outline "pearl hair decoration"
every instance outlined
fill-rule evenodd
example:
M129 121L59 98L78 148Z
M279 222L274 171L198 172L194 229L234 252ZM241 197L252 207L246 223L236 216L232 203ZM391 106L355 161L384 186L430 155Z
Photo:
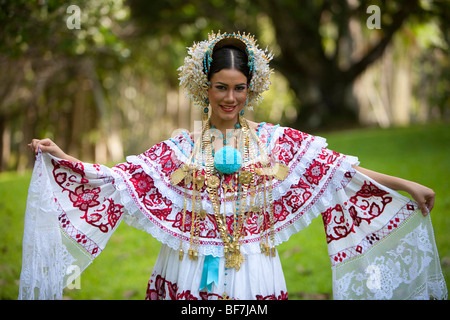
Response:
M270 76L273 70L269 68L269 63L273 58L273 54L259 48L253 35L242 33L221 33L220 30L217 34L212 32L208 35L208 39L194 44L192 47L188 48L188 54L184 61L184 65L178 69L179 73L180 86L184 87L186 95L197 105L202 108L207 107L209 103L208 94L208 74L212 59L212 54L217 44L230 44L242 49L247 53L251 79L248 90L246 107L251 110L256 105L262 101L262 93L270 88Z

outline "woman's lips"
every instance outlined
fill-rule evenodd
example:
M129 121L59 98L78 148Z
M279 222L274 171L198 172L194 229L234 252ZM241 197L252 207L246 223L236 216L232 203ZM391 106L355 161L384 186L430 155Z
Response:
M221 109L225 112L231 112L235 110L236 106L228 106L220 105Z

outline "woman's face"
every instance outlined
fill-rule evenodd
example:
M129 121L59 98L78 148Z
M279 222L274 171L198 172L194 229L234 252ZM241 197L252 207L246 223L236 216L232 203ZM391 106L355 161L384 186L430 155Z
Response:
M213 74L210 80L210 86L208 90L210 105L212 110L211 121L216 124L230 122L229 125L234 125L238 120L239 112L244 108L247 95L247 77L240 71L233 69L223 69L220 71Z

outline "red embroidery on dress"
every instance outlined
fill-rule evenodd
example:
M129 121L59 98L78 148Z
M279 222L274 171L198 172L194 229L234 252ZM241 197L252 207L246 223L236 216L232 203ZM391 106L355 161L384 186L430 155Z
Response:
M323 221L325 226L326 231L328 226L333 226L332 228L333 232L326 232L327 242L328 243L332 242L331 241L340 239L345 237L352 232L354 232L353 224L352 224L345 220L345 217L341 205L336 205L335 207L329 208L324 212L322 214Z
M379 229L374 232L369 234L360 242L354 245L344 249L336 254L330 256L330 259L333 266L344 261L344 260L353 258L361 254L380 240L385 238L387 236L396 228L410 216L414 213L415 208L414 204L411 200L409 203L402 207L399 211L395 213L387 224L383 226Z
M328 166L315 160L313 160L313 162L309 168L308 168L304 174L305 177L308 182L312 184L319 185L320 180L324 177L330 168L330 166Z
M383 190L379 188L371 182L367 183L367 181L365 181L362 187L356 194L349 199L354 205L351 210L352 217L359 227L362 219L366 221L370 224L372 219L376 218L383 213L386 207L392 200L392 196L387 196L388 192ZM357 208L361 209L359 214L357 212Z
M123 213L123 206L115 203L111 198L105 198L101 203L99 198L101 191L101 187L87 188L89 181L85 176L84 167L82 163L75 164L67 161L59 161L51 160L54 167L53 172L54 181L63 189L61 193L68 192L68 198L72 203L73 207L79 209L83 214L79 216L89 224L97 228L101 231L105 233L113 229L116 225ZM62 165L70 170L70 171L58 172ZM99 167L95 168L98 172ZM72 171L73 174L68 173Z
M178 284L167 280L160 275L152 275L148 283L146 295L145 300L164 300L168 299L173 300L209 300L212 298L222 299L221 295L204 291L198 292L199 296L198 297L192 294L191 290L186 290L179 292ZM273 294L265 296L257 295L254 297L258 300L288 300L288 293L281 290L279 295Z
M145 196L154 186L153 179L144 172L139 172L134 174L130 180L132 182L139 197L145 197Z
M256 295L256 300L288 300L288 293L283 291L281 291L279 295L271 294L273 295L264 296L260 295Z
M89 207L94 207L100 204L97 200L100 192L100 188L85 189L84 185L80 185L82 186L77 187L74 192L70 191L69 198L72 202L74 207L78 207L82 211L87 211Z
M365 181L360 190L348 200L353 204L347 209L349 213L349 217L344 214L344 210L340 204L329 208L324 212L322 212L322 216L325 228L328 244L332 241L341 239L346 237L351 233L355 232L354 227L359 227L364 220L368 224L370 224L372 220L382 214L385 210L387 205L392 202L392 197L388 195L388 193L370 182Z
M180 199L184 198L185 186L188 193L192 193L192 183L186 186L182 182L177 187L170 184L170 175L182 164L173 150L188 139L184 136L156 145L137 157L140 164L125 163L117 166L117 171L123 178L127 189L135 204L150 221L163 231L184 240L189 240L192 218L192 206L188 205L184 225L182 225L183 209L181 200L175 209L173 203L159 190L169 190L172 194ZM273 202L274 215L274 222L278 223L276 231L289 227L314 205L320 198L329 185L331 179L344 157L323 147L316 158L309 164L296 184L291 185L287 193ZM304 161L303 156L311 151L315 138L309 135L293 129L285 129L280 135L271 154L278 161L285 163L292 169ZM262 207L258 212L248 212L242 231L244 238L243 243L259 241L270 227L270 216L268 210L266 215L262 216ZM214 215L210 213L198 224L200 245L218 245L222 244ZM261 127L262 143L267 145L274 132L274 127L268 125ZM158 183L164 184L164 188L156 187L151 172L156 172ZM231 214L227 219L228 230L232 230L234 224ZM201 191L202 200L209 200L205 185ZM282 181L274 180L274 188L278 187ZM226 182L232 183L233 175L229 175ZM256 177L261 181L262 177Z

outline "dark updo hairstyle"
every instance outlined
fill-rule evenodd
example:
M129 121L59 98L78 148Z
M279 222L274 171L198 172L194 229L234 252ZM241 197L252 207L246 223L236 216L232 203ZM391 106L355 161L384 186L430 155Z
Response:
M210 80L213 74L218 72L224 69L235 69L241 72L245 75L247 79L247 83L250 83L251 77L250 73L250 69L248 65L248 58L246 52L235 46L231 45L226 45L214 49L212 56L212 60L209 73L208 74L208 80Z

